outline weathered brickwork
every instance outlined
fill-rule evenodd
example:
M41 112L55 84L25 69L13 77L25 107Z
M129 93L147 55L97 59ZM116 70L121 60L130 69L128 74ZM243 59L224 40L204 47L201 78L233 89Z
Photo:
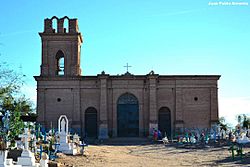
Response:
M178 128L198 128L208 128L218 120L218 101L217 82L220 76L216 75L159 75L152 72L146 75L134 75L127 73L123 75L117 76L108 75L103 72L95 76L82 76L80 66L80 47L83 41L81 34L78 30L77 20L65 17L61 19L54 17L51 19L45 19L45 30L40 35L42 39L42 53L41 76L35 76L37 83L37 101L38 121L43 125L49 128L51 125L57 129L57 121L60 115L68 115L70 129L77 129L81 135L85 135L85 113L88 108L93 107L97 112L97 123L99 138L116 137L118 132L117 113L118 99L124 94L129 93L135 96L138 100L139 116L139 136L147 136L153 129L158 127L158 117L160 108L168 107L171 117L171 130L172 134ZM64 20L69 20L69 30L63 29ZM55 18L58 22L57 27L57 31L53 29L52 22ZM64 64L60 65L60 59L64 59Z

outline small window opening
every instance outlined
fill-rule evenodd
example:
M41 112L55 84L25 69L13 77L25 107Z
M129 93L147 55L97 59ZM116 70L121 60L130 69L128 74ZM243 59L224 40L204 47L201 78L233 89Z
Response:
M61 76L65 74L65 64L64 55L62 51L58 51L56 55L56 67L57 65L56 69L57 67L56 74Z
M198 97L194 97L194 100L197 101L198 101Z
M52 21L52 26L54 34L55 33L57 32L57 19L55 17Z
M68 33L69 31L69 21L66 17L66 19L64 19L64 24L63 25L64 29L64 33Z
M57 102L61 102L61 98L57 98Z
M59 64L58 75L64 75L64 57L63 57L59 59Z

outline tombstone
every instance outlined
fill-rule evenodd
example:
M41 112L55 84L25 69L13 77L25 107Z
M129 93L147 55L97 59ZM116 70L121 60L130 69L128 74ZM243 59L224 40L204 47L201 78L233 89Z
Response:
M5 147L5 145L1 145L0 150L0 167L21 167L21 165L14 165L13 163L13 159L11 158L7 158L8 152L9 151L5 149L9 147ZM2 143L0 143L0 144L4 144Z
M216 141L219 130L219 125L217 124L213 124L210 130L211 130L210 133L210 135L211 133L210 138L214 140L214 143Z
M13 159L6 159L6 162L5 167L22 167L22 165L17 165L13 164Z
M209 140L209 134L207 132L205 135L205 144L208 144Z
M68 134L68 120L66 115L61 115L59 119L58 120L58 128L59 134Z
M48 155L47 154L43 152L41 156L40 163L40 167L48 167L49 160L48 159Z
M67 154L76 155L77 153L76 145L73 144L75 143L69 143L68 137L69 139L68 128L68 120L66 116L67 115L61 115L58 120L58 134L60 139L59 142L60 146L59 144L59 149L62 153Z
M58 121L58 132L60 139L60 143L68 143L68 120L66 116L67 115L61 115Z
M190 138L190 142L193 144L197 143L196 142L196 140L194 136L192 135Z
M79 143L80 139L80 136L79 138L78 134L75 133L73 136L73 142L75 143Z
M220 135L222 140L225 138L226 134L225 130L223 129L221 129L221 135Z
M35 157L33 153L28 149L28 138L32 137L31 136L28 132L28 128L25 128L25 133L21 135L19 135L19 137L24 138L24 148L22 152L21 157L18 157L17 165L18 163L18 165L22 165L24 167L26 166L33 167L39 166L39 164L36 164L35 161Z
M20 165L14 165L13 163L13 159L11 158L7 158L8 151L6 150L0 150L0 167L23 167Z
M163 143L166 144L169 142L167 136L163 137L165 138L162 138Z
M17 149L23 149L23 145L21 140L18 140L16 141Z
M213 137L211 137L215 140L213 141L216 141L217 137L216 129L213 134Z
M9 159L9 157L7 160L7 156L8 152L7 150L0 150L0 167L23 167L20 165L14 165L13 163L13 159Z
M37 151L37 147L36 143L37 143L36 137L35 135L32 142L34 142L32 144L33 148L33 152L36 153Z
M244 133L243 133L240 135L236 141L237 143L242 144L250 143L250 139L248 138L246 134L248 133L246 132Z
M7 150L0 150L0 167L4 167L6 163L7 155Z

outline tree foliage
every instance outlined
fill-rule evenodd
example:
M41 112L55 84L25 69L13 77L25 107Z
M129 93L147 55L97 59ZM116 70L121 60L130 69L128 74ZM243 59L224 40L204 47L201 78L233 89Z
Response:
M219 120L219 124L221 128L222 129L226 131L227 131L228 127L229 127L226 123L225 117L220 117Z
M237 119L240 126L247 129L250 128L250 117L245 114L239 114L241 115L237 115Z
M23 84L24 83L23 78L25 75L20 74L22 73L18 73L11 69L9 69L9 66L4 62L5 63L0 63L0 96L4 95L8 95L12 94L17 93L20 91L20 88Z
M23 79L24 75L21 74L9 69L9 68L6 63L0 63L0 115L5 116L9 113L9 117L8 115L6 122L7 120L8 126L6 127L5 128L4 123L1 119L0 128L0 137L4 138L10 141L12 141L22 132L24 125L23 121L21 120L21 116L22 114L26 114L32 111L31 103L22 93L21 95L20 89L24 82Z

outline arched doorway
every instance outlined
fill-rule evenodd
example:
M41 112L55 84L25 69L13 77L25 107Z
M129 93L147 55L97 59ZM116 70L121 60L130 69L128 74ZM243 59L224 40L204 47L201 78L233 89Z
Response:
M162 133L163 136L165 136L165 133L169 139L171 136L171 113L169 108L167 107L161 107L158 114L158 128Z
M129 93L125 93L119 97L117 104L117 122L118 132L117 130L118 137L135 137L139 136L139 107L137 98L133 95Z
M85 114L85 133L86 137L91 137L91 138L95 137L96 139L97 135L97 111L94 107L90 107L86 109Z

